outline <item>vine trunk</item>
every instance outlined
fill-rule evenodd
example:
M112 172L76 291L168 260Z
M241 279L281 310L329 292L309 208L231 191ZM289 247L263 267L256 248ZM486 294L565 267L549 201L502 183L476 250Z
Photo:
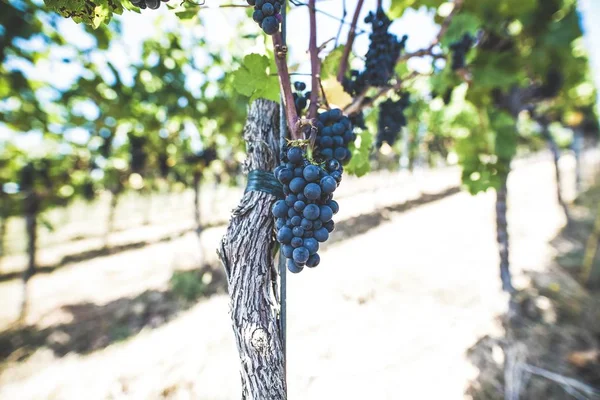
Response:
M274 224L270 209L277 198L273 195L260 191L249 191L244 194L238 206L234 210L226 233L222 240L219 250L219 255L224 265L228 280L232 321L235 338L241 363L242 400L283 400L287 398L282 337L279 321L280 304L277 295L277 273L275 267L274 256L276 245L273 234ZM279 161L279 105L270 101L258 99L250 107L244 133L247 151L246 171L258 170L272 171Z

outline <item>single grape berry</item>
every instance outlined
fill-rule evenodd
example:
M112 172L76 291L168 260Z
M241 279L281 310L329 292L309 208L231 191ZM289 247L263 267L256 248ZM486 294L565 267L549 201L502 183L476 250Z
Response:
M264 18L262 22L261 26L265 33L271 35L275 33L279 30L279 22L276 17L271 16L269 16Z
M283 226L277 233L277 240L281 243L285 244L289 244L293 237L293 234L291 229L286 226Z
M281 248L282 254L287 258L291 258L293 253L294 248L290 245L282 245Z
M306 266L310 268L313 268L319 265L320 261L320 257L319 255L315 253L310 256L306 263Z
M300 247L293 250L293 259L296 264L300 265L305 264L308 259L310 255L308 250L304 247Z
M293 273L298 273L302 271L303 270L303 266L300 266L295 263L292 258L288 258L286 265L289 271Z
M332 209L328 206L325 205L320 207L320 220L325 223L331 221L333 217L333 213Z
M306 185L306 181L302 178L300 177L296 177L294 178L293 178L289 185L290 189L293 193L299 193L303 191Z
M313 183L309 183L304 189L304 194L308 200L316 200L321 197L322 190L319 184Z
M262 12L265 16L269 16L274 15L275 12L274 7L271 3L266 3L261 7Z
M334 200L333 200L328 203L329 206L332 210L333 214L337 214L337 213L339 210L339 204Z
M337 183L335 179L330 176L326 176L320 180L320 187L323 192L327 194L333 193L336 189L337 187Z
M276 229L278 230L282 228L282 227L286 225L286 220L283 218L277 218L276 223Z
M288 168L284 168L280 170L276 176L280 183L284 184L288 183L293 179L294 175L292 170Z
M317 220L318 217L319 219L320 212L319 208L317 205L313 204L308 204L310 205L307 205L303 212L303 216L307 219L312 221Z
M295 226L292 230L294 236L297 237L302 237L304 234L304 229L300 226Z
M312 255L318 252L319 248L319 243L316 239L312 238L307 238L303 240L305 241L304 242L303 246L309 251L310 255Z
M284 200L278 200L274 205L272 209L272 212L275 217L280 218L285 218L287 215L288 211L288 207Z
M328 221L322 226L330 233L334 230L335 226L335 224L333 220L329 220L331 221Z
M309 182L313 182L317 180L319 177L320 172L320 168L314 165L310 165L306 167L305 166L303 173L304 179Z
M288 150L287 155L287 157L290 162L295 164L301 162L303 158L303 154L301 149L298 147L292 147Z
M313 225L312 221L309 220L305 218L303 218L300 226L306 230L304 231L312 229Z
M264 17L264 15L262 11L260 10L255 10L253 13L252 17L255 22L260 23L263 21Z
M322 227L314 232L314 238L319 242L323 242L327 241L329 237L329 233L326 228Z
M298 248L302 246L303 244L303 239L300 237L293 237L290 241L292 247L294 248Z

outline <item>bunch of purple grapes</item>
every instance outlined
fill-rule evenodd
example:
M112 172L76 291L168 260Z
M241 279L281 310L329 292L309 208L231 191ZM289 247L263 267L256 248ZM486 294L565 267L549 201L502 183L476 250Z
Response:
M154 10L159 8L161 2L168 2L168 0L131 0L132 5L139 7L140 9L144 9L148 8Z
M293 97L297 114L300 115L306 110L311 93L311 91L306 91L306 83L299 81L298 82L294 82L294 86L295 92L293 93Z
M378 8L377 13L371 13L365 18L365 22L372 24L372 33L370 37L371 42L366 57L364 76L364 80L368 86L373 86L378 87L385 86L393 75L395 66L401 52L405 47L407 37L405 34L399 41L396 36L388 32L391 21L384 12L382 8Z
M257 22L266 34L272 35L279 31L279 26L282 21L282 17L280 13L283 5L283 0L247 0L248 5L254 6L254 11L252 17L255 22Z
M476 41L469 33L465 33L458 41L451 43L449 47L452 52L452 62L451 67L453 71L464 68L466 65L465 59L467 53Z
M342 114L341 110L336 109L320 113L316 127L318 132L315 145L314 160L308 160L305 146L286 146L282 152L282 164L275 169L274 175L283 186L285 199L277 201L271 210L276 219L277 239L281 246L281 252L287 259L286 263L289 271L297 274L306 266L312 268L320 263L318 252L320 243L327 241L335 226L332 216L339 211L339 205L333 198L333 194L342 180L343 164L350 160L351 154L346 146L355 137L349 119ZM337 136L345 145L322 147L323 138L327 142Z
M379 105L378 131L376 141L376 147L380 148L384 142L392 146L395 144L403 127L407 125L407 120L404 114L405 109L410 105L408 93L404 93L398 101L394 101L389 99Z

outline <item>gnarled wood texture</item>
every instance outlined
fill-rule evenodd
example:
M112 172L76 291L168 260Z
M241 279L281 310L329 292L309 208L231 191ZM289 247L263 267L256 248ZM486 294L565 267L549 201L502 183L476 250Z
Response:
M286 387L284 365L284 356L278 318L279 304L275 289L276 274L273 255L275 244L273 234L274 224L270 209L277 197L264 192L254 191L245 193L233 214L219 250L219 255L224 265L228 278L232 322L241 363L242 399L249 400L279 400L286 399ZM245 167L246 171L259 170L271 171L279 163L279 114L278 103L260 99L251 104L244 132L248 156Z

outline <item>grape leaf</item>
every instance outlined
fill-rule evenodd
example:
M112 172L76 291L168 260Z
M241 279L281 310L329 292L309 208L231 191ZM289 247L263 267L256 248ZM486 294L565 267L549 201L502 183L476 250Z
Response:
M322 63L321 70L321 78L326 79L330 77L336 77L339 69L344 50L344 46L339 46L331 51L325 58Z
M441 40L442 45L447 46L453 42L460 40L464 33L470 33L473 37L482 25L482 21L474 14L467 11L462 11L453 17L448 29Z
M121 3L110 0L44 0L46 6L52 10L57 12L64 17L69 17L78 23L82 22L91 26L95 29L99 27L102 23L108 23L114 13L121 14L123 10Z
M244 56L242 66L233 72L233 85L236 91L245 96L249 96L251 101L259 98L263 98L274 101L279 101L279 88L277 76L271 76L268 74L270 61L268 57L254 53Z
M371 167L369 159L373 141L373 135L367 130L358 135L357 143L350 143L350 150L353 156L347 166L345 166L345 171L352 175L355 175L359 177L364 175L370 171Z

